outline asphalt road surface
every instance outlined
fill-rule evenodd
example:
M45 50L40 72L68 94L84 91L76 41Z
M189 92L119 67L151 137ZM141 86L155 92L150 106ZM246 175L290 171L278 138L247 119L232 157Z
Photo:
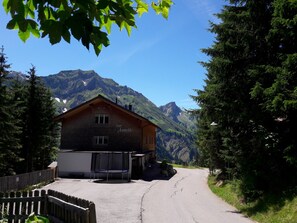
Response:
M207 179L208 171L200 169L186 169L176 168L177 172L171 179L161 179L149 181L141 180L134 180L130 182L117 182L113 181L105 183L97 183L84 179L61 179L45 187L44 189L52 189L74 196L86 199L94 202L96 206L96 212L97 222L110 223L199 223L252 223L252 221L238 213L238 211L214 195L209 189L207 185Z

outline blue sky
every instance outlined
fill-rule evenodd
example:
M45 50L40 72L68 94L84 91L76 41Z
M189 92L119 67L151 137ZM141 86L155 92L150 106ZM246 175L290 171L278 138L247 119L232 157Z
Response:
M133 29L130 38L124 29L121 33L115 25L110 36L110 46L104 48L98 58L91 48L90 52L74 39L71 40L71 44L64 42L51 46L47 38L41 39L30 37L25 44L19 39L16 31L5 30L8 19L1 6L0 13L0 45L3 45L12 70L23 72L28 71L32 64L36 67L38 76L44 76L57 73L62 70L80 69L85 70L95 70L101 77L111 78L121 85L125 85L141 93L158 106L164 105L173 101L182 108L190 109L198 107L188 95L195 95L194 89L202 89L204 84L205 70L198 62L207 60L201 49L211 46L215 38L208 30L210 21L218 22L213 14L219 12L225 2L224 0L175 0L170 13L168 20L156 15L152 10L137 20L137 29Z

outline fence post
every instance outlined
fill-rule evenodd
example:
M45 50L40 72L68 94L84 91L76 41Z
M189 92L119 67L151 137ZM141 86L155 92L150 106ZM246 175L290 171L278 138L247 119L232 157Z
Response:
M13 216L13 211L14 203L16 202L11 202L8 207L9 208L8 213L9 216ZM15 193L13 192L12 191L9 195L10 198L14 198L15 197Z
M40 205L40 214L42 215L46 215L47 213L47 207L46 209L47 205L47 195L45 190L41 190L41 195L42 199Z
M92 202L89 203L90 215L89 214L90 218L90 223L96 223L96 213L95 204Z

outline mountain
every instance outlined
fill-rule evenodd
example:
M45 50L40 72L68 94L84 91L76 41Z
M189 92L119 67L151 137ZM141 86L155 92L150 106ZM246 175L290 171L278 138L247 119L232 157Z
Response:
M197 154L194 135L194 120L184 111L177 107L175 103L170 103L159 108L143 95L140 93L126 86L122 86L111 79L103 78L93 71L71 70L66 71L62 71L57 74L42 77L46 86L50 88L54 96L59 113L64 112L100 94L108 98L113 101L117 101L118 104L123 106L132 105L133 111L145 117L156 124L161 128L158 132L157 137L157 154L160 159L165 159L169 161L182 162L192 162Z
M171 102L163 106L160 106L159 109L168 117L174 121L185 127L190 131L195 132L196 130L195 118L190 113L190 112L183 110L178 107L175 102Z
M161 106L159 107L162 112L168 117L175 121L175 122L179 122L179 116L181 115L182 111L176 104L175 102L171 102L163 106Z

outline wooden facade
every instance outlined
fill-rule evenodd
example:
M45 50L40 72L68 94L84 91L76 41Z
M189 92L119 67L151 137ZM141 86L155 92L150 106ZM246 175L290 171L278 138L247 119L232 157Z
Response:
M62 123L61 136L61 143L60 147L61 151L76 151L80 152L85 151L90 151L94 152L107 151L113 152L117 151L128 151L134 154L143 154L144 160L155 157L156 139L156 133L158 126L141 116L132 111L131 106L127 108L121 106L100 95L91 100L56 117L55 120Z

